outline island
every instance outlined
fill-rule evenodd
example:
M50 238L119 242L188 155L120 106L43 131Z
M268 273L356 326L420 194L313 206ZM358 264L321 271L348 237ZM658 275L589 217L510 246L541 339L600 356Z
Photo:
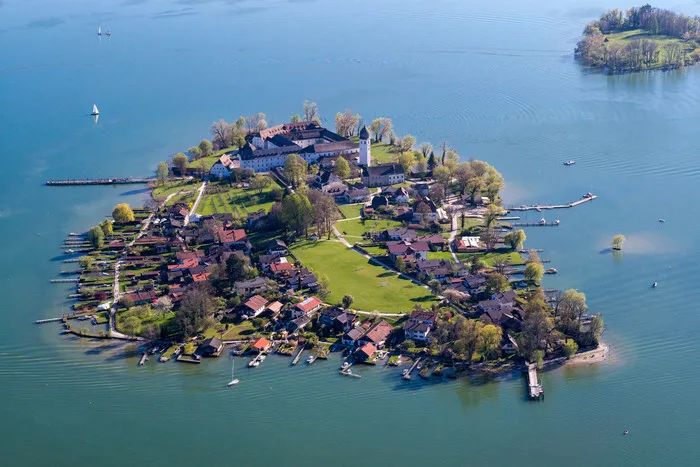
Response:
M576 45L575 56L582 64L613 74L635 72L645 70L666 70L679 68L696 63L700 58L700 18L687 16L647 5L631 8L624 13L618 9L611 10L586 26L582 38Z
M502 204L503 177L491 164L478 160L461 161L458 153L446 145L417 144L413 135L396 136L391 119L381 116L362 126L360 116L349 111L336 114L334 131L321 125L315 104L306 102L304 116L295 116L287 123L268 127L264 114L243 117L232 123L217 121L212 126L213 141L205 140L159 165L149 183L152 200L138 208L122 203L86 233L71 233L64 242L67 264L79 264L79 269L62 271L62 281L75 281L72 310L61 318L65 333L92 339L121 339L138 343L142 365L154 354L162 363L172 359L194 364L223 355L249 355L247 365L255 369L270 352L290 356L296 365L306 351L308 365L337 351L343 355L342 375L355 377L351 365L404 365L401 377L411 379L413 372L424 378L527 370L531 398L543 397L536 370L571 360L599 359L603 317L589 311L582 291L544 289L542 276L558 272L539 256L543 250L525 249L525 226L559 226L559 222L520 223ZM577 201L562 205L513 207L512 212L575 207L596 198L588 193Z

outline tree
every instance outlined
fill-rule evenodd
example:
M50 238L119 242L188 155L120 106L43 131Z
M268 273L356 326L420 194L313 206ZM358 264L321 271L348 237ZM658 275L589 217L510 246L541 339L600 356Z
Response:
M427 159L431 156L433 152L433 148L431 144L426 142L422 143L421 142L420 149L421 153L423 157ZM433 157L433 163L434 161L434 155Z
M486 283L486 289L489 294L492 294L506 291L510 288L510 284L508 280L504 275L497 273L493 273L488 276Z
M403 152L399 155L398 160L399 164L403 167L404 173L409 174L412 167L415 161L414 155L410 152Z
M341 113L337 113L335 117L335 124L336 132L342 136L349 137L353 135L359 124L361 117L359 114L353 114L351 110L347 110Z
M585 294L574 289L569 289L564 291L555 308L555 313L558 319L560 329L567 334L572 335L577 335L579 330L582 316L588 311Z
M334 222L340 217L338 208L333 197L318 190L311 190L306 194L312 207L312 221L316 227L318 235L327 234L329 240L331 237L332 227Z
M105 219L100 225L100 227L105 237L107 237L113 235L113 221L108 219Z
M88 238L92 246L97 249L104 247L104 235L103 231L100 226L94 226L89 230L88 234Z
M298 123L302 121L302 119L300 115L299 114L295 114L290 117L290 122L293 123Z
M283 174L294 188L299 188L305 184L307 173L307 164L305 160L296 154L289 154L286 159L283 169Z
M180 153L175 154L172 159L172 163L173 167L177 169L179 175L185 175L186 171L189 161L187 157L182 152L178 152Z
M624 235L620 234L618 234L613 237L612 242L612 249L617 251L622 250L622 249L625 239Z
M489 204L486 211L484 215L484 225L486 229L490 229L494 227L496 223L500 216L501 216L506 212L503 208L495 204Z
M260 174L256 174L250 182L250 188L259 192L257 193L260 194L268 187L272 184L272 179L268 176Z
M187 149L187 155L189 159L193 161L199 159L203 156L201 149L197 146L193 146Z
M380 117L375 119L370 123L369 129L374 137L374 142L376 143L383 142L383 140L391 135L393 131L393 123L391 119L386 117Z
M231 137L232 126L223 119L219 119L219 120L213 123L210 129L211 135L212 135L213 145L220 149L224 148L229 146L230 137Z
M211 155L213 152L213 146L212 142L207 139L204 139L199 142L198 148L201 154L201 156L205 157Z
M318 105L314 101L305 100L303 104L303 113L305 121L312 122L320 124L321 121L318 109Z
M435 181L441 184L446 187L448 187L452 179L452 175L448 167L443 166L439 166L433 169L433 177Z
M348 162L344 157L341 156L337 158L333 171L335 175L342 179L346 179L350 174L350 166Z
M405 152L412 151L416 143L416 138L412 135L408 134L401 138L400 145L400 151Z
M185 337L190 337L196 334L203 326L208 316L212 314L214 310L214 301L207 287L203 286L197 286L187 291L181 301L180 306L176 312L175 317L175 323L180 333Z
M157 167L156 172L156 177L158 180L161 185L168 176L169 172L169 168L167 163L165 162L160 162Z
M539 283L544 275L544 268L542 264L538 262L529 262L526 266L524 272L524 276L525 280L534 283Z
M344 295L342 299L342 305L344 309L349 309L352 304L354 299L353 298L351 295Z
M523 229L518 229L510 232L504 236L504 242L508 244L514 250L518 250L523 248L526 239L526 235Z
M441 293L442 289L441 283L437 280L436 279L432 279L427 284L431 291L434 295L438 295Z
M252 268L247 258L236 255L232 255L226 260L225 269L226 278L232 283L256 277L258 273L257 269Z
M300 193L293 193L283 199L281 213L282 221L287 228L293 231L298 235L306 235L308 228L312 221L312 207L307 196Z
M401 256L397 257L395 261L395 265L396 269L402 273L406 272L406 266L405 261Z
M133 211L130 206L126 203L120 203L115 206L112 213L112 217L116 223L121 224L135 221L135 217Z
M566 339L565 344L564 342L563 350L566 357L569 358L576 354L578 350L578 344L572 339Z
M428 159L427 165L429 170L434 170L437 165L437 162L433 151L431 149Z
M477 341L477 350L487 359L491 359L498 356L500 354L500 350L502 337L502 328L499 326L491 324L486 324L479 330Z
M267 128L267 124L266 115L260 112L253 115L245 116L244 119L244 123L246 130L248 134L260 131Z
M603 319L600 315L596 315L591 318L589 325L589 333L591 337L592 343L597 346L599 344L601 335L604 328L604 323Z

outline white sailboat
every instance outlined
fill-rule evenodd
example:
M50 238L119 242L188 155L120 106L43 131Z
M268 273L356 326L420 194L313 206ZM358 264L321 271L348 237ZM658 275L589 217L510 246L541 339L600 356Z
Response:
M97 35L99 36L103 35L102 34L101 26L98 26Z
M226 385L230 387L239 383L239 380L234 377L235 371L235 359L232 359L232 377L231 381Z
M96 116L100 114L100 113L96 104L93 104L93 106L91 114L92 116Z

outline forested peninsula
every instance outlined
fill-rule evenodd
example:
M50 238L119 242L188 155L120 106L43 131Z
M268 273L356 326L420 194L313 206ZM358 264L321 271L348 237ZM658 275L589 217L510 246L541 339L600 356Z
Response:
M633 7L624 12L617 8L605 13L597 20L591 22L585 27L582 39L576 44L575 57L583 64L613 74L658 69L674 69L694 64L700 59L700 16L690 17L646 4L640 7Z

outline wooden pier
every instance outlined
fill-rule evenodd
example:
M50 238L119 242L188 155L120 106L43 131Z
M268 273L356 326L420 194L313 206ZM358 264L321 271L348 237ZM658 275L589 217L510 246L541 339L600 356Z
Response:
M47 180L45 184L48 186L75 186L98 185L138 184L147 184L156 180L155 178L145 177L124 177L120 178L105 178L83 179L53 179Z
M66 320L66 318L62 317L58 317L54 318L40 319L35 321L35 324L41 324L55 322L61 322Z
M588 193L578 200L565 204L543 205L524 205L512 207L509 208L508 211L528 211L533 210L537 211L557 209L563 209L572 208L591 201L595 200L598 196L593 194Z
M61 278L59 279L52 279L51 278L50 283L77 283L79 282L79 278Z
M138 363L138 366L143 366L148 360L148 353L146 352L144 352L141 357Z
M528 363L527 368L528 388L529 398L532 400L542 400L544 397L544 393L542 385L539 383L538 378L537 372L536 365L532 363Z
M560 223L556 221L554 222L547 222L543 223L539 222L513 223L513 227L557 227L561 224Z
M299 346L298 350L292 360L291 363L292 366L297 365L299 361L304 350L304 344L299 344Z
M411 367L403 372L402 373L402 378L405 380L410 380L411 378L411 374L420 363L423 357L419 357L419 358L415 360Z

